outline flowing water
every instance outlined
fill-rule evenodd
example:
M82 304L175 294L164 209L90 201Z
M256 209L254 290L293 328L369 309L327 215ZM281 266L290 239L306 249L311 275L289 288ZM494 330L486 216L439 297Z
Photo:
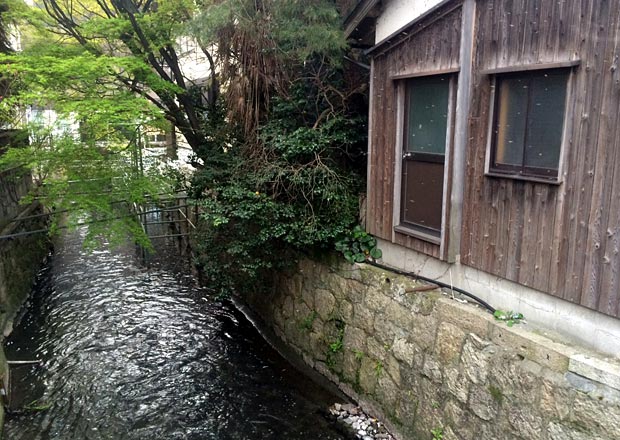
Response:
M62 440L121 439L342 439L347 438L325 414L327 406L341 399L310 381L279 356L232 305L212 300L188 277L170 270L166 264L154 264L148 269L129 252L121 253L104 250L88 253L82 249L80 234L63 236L39 279L19 324L5 344L9 360L39 359L43 362L22 380L22 390L41 395L39 411L17 412L9 415L5 428L5 438L10 440L57 439ZM179 256L168 254L163 260L177 261Z

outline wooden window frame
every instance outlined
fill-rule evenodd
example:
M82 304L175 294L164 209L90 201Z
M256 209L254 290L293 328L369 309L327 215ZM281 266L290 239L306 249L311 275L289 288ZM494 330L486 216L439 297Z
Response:
M453 69L449 71L429 72L418 74L403 75L393 79L396 83L396 97L397 107L396 115L397 121L396 126L395 165L394 171L393 216L394 221L392 241L396 241L396 233L404 234L440 246L445 238L449 212L448 207L450 187L450 175L455 125L457 88L458 84L458 70ZM442 215L441 228L438 235L421 226L410 225L401 221L402 185L402 160L405 147L405 134L407 110L406 95L407 83L409 79L418 78L430 78L432 77L449 77L449 82L447 124L445 151L442 203Z
M546 68L526 69L504 69L488 72L493 75L491 82L490 109L489 114L485 169L485 176L520 180L558 185L563 182L566 145L570 134L570 126L572 111L575 69L578 63L566 63L562 65L550 65ZM535 167L513 166L506 164L499 166L495 164L497 137L495 130L499 109L498 99L499 101L498 79L502 78L534 76L546 71L566 71L567 75L564 108L563 123L558 160L557 174L553 176L546 176L542 174L520 172L526 169L536 169Z

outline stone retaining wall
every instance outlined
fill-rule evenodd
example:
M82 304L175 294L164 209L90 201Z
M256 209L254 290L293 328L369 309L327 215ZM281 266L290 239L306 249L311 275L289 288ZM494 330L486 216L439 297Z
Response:
M49 248L49 244L46 234L18 235L17 237L0 239L0 379L5 386L8 368L1 343L4 335L11 331L14 317L30 293L34 281ZM41 207L37 202L27 206L19 204L20 200L28 191L32 184L30 176L17 169L0 172L0 236L7 236L44 228L46 222L44 218L31 218L18 222L12 221L19 217L27 217L43 212ZM2 430L4 415L4 406L0 404L0 440L2 440ZM0 133L0 146L4 144L5 134L4 139Z
M564 440L620 440L620 368L615 360L602 358L579 347L571 346L522 324L509 328L475 305L462 303L436 290L429 291L419 284L405 277L367 265L349 265L334 261L327 265L304 260L294 273L279 278L270 297L258 296L247 298L248 302L274 329L277 335L301 354L306 362L325 375L368 410L383 417L400 438L421 440L432 439L431 429L442 428L444 440L501 440L524 439Z

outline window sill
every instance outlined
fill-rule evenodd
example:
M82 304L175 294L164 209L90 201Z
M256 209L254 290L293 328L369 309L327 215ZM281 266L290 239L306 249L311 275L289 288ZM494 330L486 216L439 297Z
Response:
M536 183L543 183L551 185L558 186L562 184L562 179L548 179L540 177L519 175L520 174L514 174L495 172L490 171L485 173L485 176L491 178L502 178L516 180L526 181Z
M394 231L403 234L411 236L418 239L432 243L437 245L441 245L441 237L437 236L414 229L413 228L401 225L394 226Z

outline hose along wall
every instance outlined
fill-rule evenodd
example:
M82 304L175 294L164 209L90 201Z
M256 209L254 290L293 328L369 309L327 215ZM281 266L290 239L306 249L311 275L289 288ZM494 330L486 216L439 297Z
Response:
M478 303L491 313L494 314L496 309L480 298L469 292L457 287L429 278L410 272L405 271L398 269L372 261L366 261L367 264L405 276L435 284L440 287L450 289L472 299Z

